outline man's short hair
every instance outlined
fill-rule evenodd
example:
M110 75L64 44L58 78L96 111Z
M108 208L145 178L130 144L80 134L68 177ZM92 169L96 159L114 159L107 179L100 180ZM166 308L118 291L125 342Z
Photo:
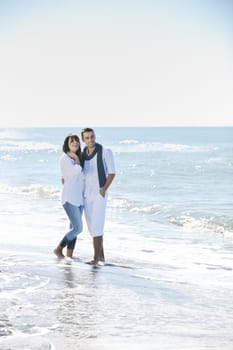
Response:
M87 128L82 129L81 133L82 139L84 134L86 132L93 132L94 134L94 130L91 128L87 127Z

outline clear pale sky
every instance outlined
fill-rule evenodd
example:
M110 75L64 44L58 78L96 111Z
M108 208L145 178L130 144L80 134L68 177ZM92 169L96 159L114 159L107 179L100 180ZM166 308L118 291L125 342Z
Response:
M211 125L233 125L233 0L114 0L79 0L37 0L0 0L0 127L35 126L104 126Z

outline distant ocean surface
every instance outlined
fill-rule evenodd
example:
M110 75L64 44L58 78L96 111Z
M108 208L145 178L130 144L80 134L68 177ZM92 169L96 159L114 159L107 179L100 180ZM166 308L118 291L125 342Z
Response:
M105 246L107 261L117 266L102 267L95 274L89 266L80 262L92 258L92 243L85 226L84 232L80 235L76 250L77 259L70 268L55 261L52 251L67 229L68 222L60 203L61 179L59 164L62 143L69 132L80 134L80 128L0 129L0 237L1 241L0 270L0 333L0 349L7 349L70 349L126 349L132 346L136 349L233 349L232 323L233 309L233 127L205 127L95 128L98 142L112 149L115 157L117 175L110 189L106 221Z

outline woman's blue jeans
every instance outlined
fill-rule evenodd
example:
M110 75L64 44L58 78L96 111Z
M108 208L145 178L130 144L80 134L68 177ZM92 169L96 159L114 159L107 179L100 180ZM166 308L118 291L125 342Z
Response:
M83 228L82 221L82 217L83 207L81 206L77 206L73 205L68 202L65 202L63 206L64 209L70 221L70 229L67 233L63 238L60 244L63 247L67 246L69 248L73 250L76 242L76 236L80 233L81 233Z

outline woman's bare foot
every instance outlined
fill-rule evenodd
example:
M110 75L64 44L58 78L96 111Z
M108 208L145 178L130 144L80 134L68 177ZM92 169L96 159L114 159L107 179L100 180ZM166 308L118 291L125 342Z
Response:
M67 248L67 252L66 256L70 258L74 257L73 256L73 253L74 249Z
M64 258L64 256L62 252L62 247L58 246L60 247L55 248L54 250L54 254L59 258Z

